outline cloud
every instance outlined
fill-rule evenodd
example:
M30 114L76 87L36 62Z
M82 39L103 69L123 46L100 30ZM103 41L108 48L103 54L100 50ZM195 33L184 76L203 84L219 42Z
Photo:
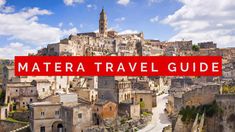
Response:
M72 22L71 23L70 21L69 26L73 26L72 27L74 26Z
M11 59L15 58L13 57L16 56L28 55L28 53L36 53L36 50L31 48L31 47L18 42L14 42L4 46L5 47L0 47L0 58Z
M6 0L0 0L0 12L7 13L14 12L15 10L13 6L5 6L6 2Z
M89 10L90 9L96 10L97 8L98 7L94 4L89 4L86 6Z
M151 17L150 22L155 23L157 23L159 19L159 18L160 17L156 16L152 18Z
M74 5L76 3L84 3L84 0L64 0L65 5L70 6Z
M79 27L82 28L85 26L82 24L80 24Z
M8 37L12 40L18 40L25 41L29 43L41 44L45 43L58 41L60 39L60 35L61 33L59 28L52 27L48 25L44 24L38 22L38 16L41 15L48 15L52 14L50 11L46 10L41 10L38 8L32 8L28 9L25 9L17 13L9 13L11 14L0 13L0 36L4 36Z
M188 40L192 40L196 42L205 41L213 41L217 43L219 47L223 47L234 46L235 40L235 2L232 0L227 0L223 1L219 0L206 0L208 1L197 0L193 1L189 0L178 0L184 5L172 14L166 17L162 22L169 25L173 27L177 32L170 40L184 39Z
M16 13L0 13L0 36L2 36L6 37L10 40L19 41L32 44L35 45L43 45L45 44L59 41L65 35L65 29L61 29L57 27L53 27L46 24L40 23L38 21L40 15L50 15L53 13L47 10L43 10L38 8L30 8L28 9L24 9ZM73 27L72 29L67 29L66 31L68 30L72 31L71 30L75 31ZM61 25L62 26L64 24L60 23L59 26Z
M63 25L63 22L61 22L57 25L60 27L64 26Z
M151 5L157 3L159 3L163 0L148 0L148 5Z
M127 5L130 3L130 0L118 0L117 2L118 4L126 6Z
M126 18L124 17L119 17L121 18L117 18L113 21L119 22L122 22L126 20Z
M135 34L139 32L136 30L127 29L127 30L122 31L118 33L119 35L128 34Z
M67 30L63 30L63 36L68 36L72 34L73 34L73 35L78 33L78 29L75 27L72 28Z

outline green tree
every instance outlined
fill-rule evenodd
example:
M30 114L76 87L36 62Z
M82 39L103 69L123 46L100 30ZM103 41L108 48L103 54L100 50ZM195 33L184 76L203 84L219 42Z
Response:
M200 47L199 49L199 46L194 44L192 47L192 50L195 51L199 51Z

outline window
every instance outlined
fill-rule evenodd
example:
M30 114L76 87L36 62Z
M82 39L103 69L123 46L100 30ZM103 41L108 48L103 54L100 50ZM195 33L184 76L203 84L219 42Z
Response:
M78 116L78 118L82 118L82 113L79 113Z
M34 102L32 101L34 100L30 98L30 103Z
M53 52L54 50L54 48L52 48L51 47L50 52Z
M61 80L63 77L64 76L61 76Z
M41 116L44 116L46 114L43 112L41 112Z
M45 132L45 126L41 126L40 128L40 132Z
M31 90L31 93L33 93L33 90Z
M16 92L18 92L18 89L16 89Z
M42 91L45 92L45 88L42 88Z
M112 107L110 105L109 109L110 107L110 111L112 111Z
M143 98L140 98L140 102L144 101L143 100Z
M59 111L55 111L55 115L59 115Z
M61 89L61 85L59 85L59 89Z

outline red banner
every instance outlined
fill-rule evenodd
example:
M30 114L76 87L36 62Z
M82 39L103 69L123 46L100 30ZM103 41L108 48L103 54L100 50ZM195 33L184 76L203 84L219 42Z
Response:
M105 56L15 56L15 72L16 76L222 76L222 57L218 56L181 56L179 57L165 56Z

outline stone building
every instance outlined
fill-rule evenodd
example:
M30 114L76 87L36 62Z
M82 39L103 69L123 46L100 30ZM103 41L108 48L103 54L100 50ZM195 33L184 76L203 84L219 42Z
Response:
M117 91L115 88L115 77L111 76L101 76L99 77L98 78L98 99L104 100L108 100L114 102L118 102Z
M164 55L169 56L176 56L188 54L188 52L190 53L192 49L192 41L175 41L171 42L161 42L163 46L164 51Z
M140 105L138 103L134 103L134 102L132 103L120 103L118 106L118 115L131 118L134 119L138 119L140 116Z
M98 100L95 104L93 108L93 119L96 125L99 125L106 122L107 121L114 121L117 117L118 108L116 103L112 102L108 100Z
M11 81L14 76L15 78L14 70L14 66L7 66L7 65L3 67L2 72L2 86L3 90L6 90L6 86L8 81Z
M156 106L157 105L156 102L156 96L153 96L153 92L149 90L133 90L132 93L132 99L134 103L136 103L140 104L140 108L142 112L152 112L152 108Z
M201 49L206 49L213 48L217 48L217 44L216 43L212 43L214 42L212 41L208 42L204 42L198 43L198 45L200 48Z
M89 127L93 124L92 119L92 110L91 105L87 104L73 103L66 103L68 104L63 104L61 108L61 117L64 129L64 131L73 132L77 132L81 131L81 132L85 130L85 129Z
M132 97L132 90L131 81L127 80L116 80L115 83L115 88L117 91L118 103L125 102L130 102Z
M86 100L93 103L97 101L98 99L98 94L97 89L85 88L76 88L76 90L74 91L78 96L78 97Z
M193 85L193 81L192 78L186 77L172 77L171 80L171 88L178 88L187 87Z
M102 36L106 37L107 35L107 17L105 12L103 8L100 14L99 25L99 32Z
M221 48L220 50L221 52L221 56L222 55L224 59L232 60L233 59L234 61L235 53L235 48L231 47L233 48Z
M25 109L27 109L29 104L33 102L39 101L38 100L38 93L35 86L30 83L25 82L21 83L13 82L12 83L8 83L6 89L6 93L5 104L10 104L10 110Z
M223 77L224 79L228 79L235 80L235 63L233 59L232 61L226 62L228 63L223 63L223 67L222 65L223 69L222 71Z
M149 82L150 81L146 78L137 78L136 80L132 80L133 88L133 89L148 90L150 89Z
M218 48L206 48L204 49L200 49L199 51L195 51L191 54L194 56L222 56L223 54L222 50Z
M60 112L61 106L59 103L43 102L35 102L37 103L32 103L30 106L30 113L31 111L30 118L30 130L34 132L51 132L62 131L63 129L62 121L60 118Z
M30 127L31 131L38 132L55 132L62 131L66 132L67 131L69 132L82 131L88 127L92 125L92 109L90 104L84 103L78 103L78 99L77 95L72 93L67 93L69 94L63 94L55 95L55 97L47 100L50 100L48 101L31 103L30 106Z
M68 91L69 86L71 81L74 77L56 76L15 76L14 72L15 72L14 66L4 66L3 71L3 85L5 92L5 104L8 104L9 107L8 110L28 109L28 105L31 103L36 102L56 93L59 92L59 93Z
M35 88L38 94L38 98L40 99L44 99L46 97L50 96L52 94L51 85L49 81L49 80L44 79L40 79L38 80L33 80L31 83L31 85L35 86Z
M160 48L150 45L151 46L147 45L144 45L142 48L142 55L145 56L163 56L164 54L164 50Z

